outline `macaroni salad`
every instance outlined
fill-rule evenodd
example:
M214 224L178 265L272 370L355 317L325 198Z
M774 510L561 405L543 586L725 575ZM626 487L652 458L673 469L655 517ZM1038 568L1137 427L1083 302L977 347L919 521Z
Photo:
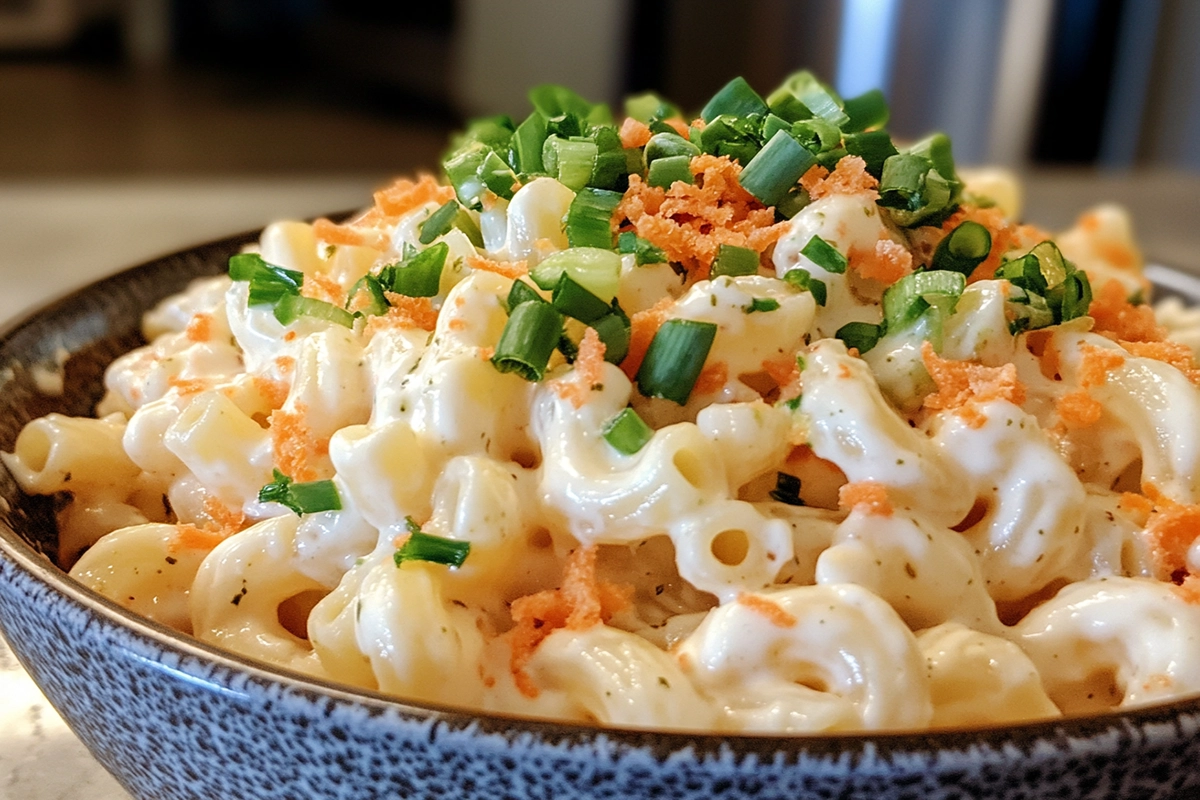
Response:
M620 118L558 86L537 87L526 120L476 120L445 156L445 179L398 180L349 221L276 222L219 277L200 280L144 315L145 345L114 361L94 420L51 414L28 423L3 461L27 493L60 494L59 561L78 580L120 605L213 645L279 667L416 701L516 715L638 728L773 732L886 730L1008 723L1155 703L1200 691L1200 372L1192 352L1156 319L1126 214L1101 206L1057 237L1019 221L1019 187L1002 173L959 173L941 134L906 146L892 141L879 92L845 100L804 71L765 98L736 78L692 121L655 95L631 98Z

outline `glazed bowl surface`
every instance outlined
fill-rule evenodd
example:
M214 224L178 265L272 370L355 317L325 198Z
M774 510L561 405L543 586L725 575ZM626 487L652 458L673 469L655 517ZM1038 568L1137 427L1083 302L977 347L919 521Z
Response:
M782 737L704 735L617 730L516 719L408 703L369 692L341 687L249 662L134 615L73 581L50 561L56 542L53 499L23 496L8 471L0 467L0 627L18 658L86 746L136 798L293 798L404 797L475 798L774 798L935 799L1102 798L1114 800L1200 797L1200 698L1120 713L1017 726L935 732ZM115 356L140 344L139 316L161 298L183 289L192 278L224 271L228 256L258 237L254 231L157 259L82 289L8 327L0 339L0 449L9 450L25 422L52 411L88 416L101 393L103 369ZM45 396L37 390L36 366L52 364L62 349L69 353L62 396ZM1200 281L1166 268L1147 271L1162 290L1198 301Z

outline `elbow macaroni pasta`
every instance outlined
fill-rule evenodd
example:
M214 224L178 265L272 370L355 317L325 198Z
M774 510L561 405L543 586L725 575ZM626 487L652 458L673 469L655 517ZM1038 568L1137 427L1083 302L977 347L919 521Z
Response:
M389 312L345 326L311 315L283 324L268 306L250 304L248 282L208 278L146 314L147 345L113 362L99 420L49 415L29 423L3 461L26 492L69 497L60 514L60 561L78 580L123 606L225 649L278 666L424 702L625 727L780 732L912 729L1012 722L1142 704L1200 691L1200 537L1199 369L1162 336L1123 337L1100 308L1070 323L1013 333L1008 280L972 280L941 327L891 331L865 355L835 337L847 322L879 323L886 281L858 268L862 251L903 252L925 265L936 230L899 228L865 192L835 187L780 224L756 274L709 277L623 256L614 295L632 320L632 351L668 319L711 323L717 331L692 395L683 403L645 395L635 362L590 364L553 355L543 381L498 371L490 361L508 320L507 296L523 272L569 245L561 223L577 193L552 177L539 177L467 214L479 229L481 247L457 227L422 245L422 225L443 202L426 197L401 213L368 215L343 227L362 242L331 241L310 223L282 222L265 228L257 249L268 262L303 274L305 296L353 303L353 286L414 249L446 243L449 255L432 299L388 297ZM1134 253L1126 218L1106 207L1058 239L1103 297L1105 279L1115 281L1126 318L1151 312L1123 299L1145 281L1113 252ZM342 508L302 514L258 497L277 469L299 482L332 480ZM413 530L471 547L461 567L397 557ZM646 443L632 452L616 449L604 433L611 419L630 406L650 425ZM1014 183L991 173L974 190L996 195L998 220L1017 211ZM801 251L818 235L850 262L841 272ZM785 278L796 268L825 283L825 302ZM1009 255L1022 255L1036 239L1011 235ZM987 394L1002 372L1011 392Z

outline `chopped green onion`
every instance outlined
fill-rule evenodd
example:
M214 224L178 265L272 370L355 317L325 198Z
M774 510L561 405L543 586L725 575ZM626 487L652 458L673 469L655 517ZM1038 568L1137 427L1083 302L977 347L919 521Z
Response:
M1014 296L1009 298L1009 304L1027 305L1037 309L1039 298L1052 316L1053 323L1060 323L1086 314L1092 297L1090 284L1085 274L1064 258L1057 246L1052 241L1044 241L1033 248L1024 256L1007 261L996 271L995 277L1006 280L1025 293L1024 297ZM1017 319L1009 324L1011 329L1014 323L1022 330L1044 327L1042 318L1033 319L1031 315L1014 308Z
M955 271L969 277L976 267L986 259L992 246L991 235L987 228L979 223L967 220L961 223L941 240L931 260L931 269Z
M614 449L624 455L632 455L638 452L652 439L654 432L640 417L632 408L627 407L611 419L606 422L602 430L602 436Z
M551 304L561 313L585 323L590 323L610 313L611 309L610 305L582 286L570 276L569 272L563 271L553 291Z
M754 275L758 273L760 262L759 254L754 249L725 244L720 244L711 268L711 278L722 276L739 276Z
M845 272L848 265L847 258L820 236L814 235L802 249L801 254L822 269L831 274L841 274Z
M692 129L690 141L699 145L702 152L720 156L728 156L745 166L762 148L761 127L756 117L742 118L729 115L721 115L707 124L703 129Z
M431 214L418 228L420 232L418 240L422 245L429 245L436 239L451 230L458 211L461 207L457 201L453 199L448 201Z
M514 130L512 119L506 115L498 115L472 120L456 145L471 141L479 141L494 150L502 150L508 147Z
M694 178L690 170L691 157L686 155L661 157L650 163L646 181L652 186L668 189L678 181L690 185L694 183Z
M544 171L542 156L543 145L547 137L546 118L539 112L535 111L517 128L511 140L510 161L515 170L525 174L540 173Z
M842 132L837 126L818 118L814 118L795 122L790 128L790 134L803 146L815 155L837 151L844 154L841 149L842 143Z
M717 325L713 323L671 318L662 324L652 340L636 377L639 389L644 396L669 399L682 406L686 403L703 368L717 331Z
M823 281L813 278L807 270L796 266L784 274L783 280L793 286L810 292L818 306L825 306L827 298L827 287Z
M302 272L267 263L258 253L241 253L231 257L229 261L229 275L235 281L248 281L250 285L248 303L250 306L276 303L282 296L299 294L304 276Z
M753 298L751 303L743 309L745 313L766 312L777 310L780 306L778 301L772 298Z
M443 169L449 181L455 190L459 201L467 208L480 208L482 196L486 188L484 181L479 173L486 159L493 151L481 142L472 142L451 153L443 162Z
M531 301L542 302L546 302L536 290L520 279L514 280L506 301L507 311L511 314L512 310L522 303Z
M644 160L648 166L657 160L663 158L685 156L689 158L700 155L701 151L696 145L674 132L654 134L644 147Z
M1068 321L1088 314L1092 299L1092 294L1089 280L1086 273L1081 270L1068 274L1060 286L1047 291L1047 302L1052 308L1056 306L1059 310L1057 319L1062 322Z
M761 130L761 137L763 141L768 141L779 131L791 132L792 123L770 112L763 120Z
M884 165L880 182L878 204L889 209L894 221L908 227L939 224L956 208L962 192L962 184L955 171L949 138L939 133L918 142L905 152L888 158Z
M569 273L574 280L607 303L617 294L621 262L620 256L611 250L591 247L573 247L551 255L539 263L530 273L530 277L536 285L545 290L553 290L563 272Z
M625 254L631 253L635 255L635 261L636 265L667 263L667 257L665 251L655 246L648 241L638 236L633 231L627 231L619 234L618 239L618 252Z
M586 122L599 108L564 86L553 84L542 84L531 89L528 93L528 97L534 108L548 119L553 119L570 116ZM611 115L609 115L609 123L611 123Z
M596 143L586 140L570 140L555 136L551 136L546 139L543 147L542 158L545 170L570 189L577 191L587 185L592 176L598 152Z
M282 325L289 325L301 317L305 317L324 320L350 328L354 323L354 316L344 309L327 302L294 294L285 294L278 299L274 307L274 316Z
M865 353L874 347L885 332L885 325L862 322L848 322L836 331L835 337L844 342L847 347L857 349L860 354Z
M884 291L882 303L887 329L891 331L900 330L915 321L931 308L936 308L942 318L952 313L965 288L965 278L962 273L951 271L927 271L912 273L895 282Z
M349 309L357 295L361 292L366 292L368 297L367 305L360 309L358 313L366 315L381 315L386 313L389 306L381 283L375 276L365 275L353 285L347 296L346 308Z
M625 115L647 124L653 121L682 116L679 108L651 92L639 95L627 97L624 103Z
M757 154L747 163L738 179L744 188L767 206L774 206L784 198L788 192L815 162L815 157L789 134L782 130L777 132Z
M811 202L808 192L802 186L794 186L777 204L775 208L777 217L783 219L790 219Z
M476 221L466 209L459 205L456 214L452 223L452 227L456 228L464 233L473 246L482 248L484 244L481 231Z
M847 134L843 137L843 143L847 153L863 158L868 172L877 179L881 178L884 166L887 160L898 153L887 130L874 130L866 132Z
M631 329L630 320L614 301L613 311L590 323L590 327L595 329L600 339L605 345L604 361L618 365L627 357L631 336Z
M842 126L847 132L861 132L881 128L887 124L890 114L886 100L882 92L878 89L872 89L859 96L844 100L844 109L849 121Z
M768 97L770 111L790 121L796 121L816 117L838 127L844 127L851 119L843 109L843 103L836 93L807 70L803 70L788 77L782 85Z
M700 117L707 123L721 115L730 115L740 117L746 117L752 115L765 115L768 111L767 105L742 77L736 77L729 82L710 99L701 112Z
M514 372L527 381L536 382L541 380L562 332L563 317L550 303L529 301L519 304L513 309L497 343L491 362L501 373Z
M566 219L566 233L571 247L588 247L611 249L613 244L612 216L623 195L619 192L589 187L584 187L578 191L569 208Z
M519 182L516 175L506 161L493 151L489 151L485 156L478 169L480 178L487 189L498 196L507 199L511 199Z
M805 504L799 495L801 487L801 479L786 473L777 472L776 488L768 494L773 500L795 506L804 506Z
M440 242L398 263L385 267L380 274L380 282L390 291L410 297L435 297L439 292L441 274L449 251L449 246L444 242Z
M407 516L405 520L410 536L394 554L394 563L398 567L406 561L422 561L441 564L455 568L461 567L468 556L471 548L470 542L455 540L424 533L411 517Z
M325 480L303 483L295 483L292 479L276 469L272 471L274 480L262 487L258 495L258 502L274 502L283 505L299 515L338 510L342 509L339 493L332 480Z

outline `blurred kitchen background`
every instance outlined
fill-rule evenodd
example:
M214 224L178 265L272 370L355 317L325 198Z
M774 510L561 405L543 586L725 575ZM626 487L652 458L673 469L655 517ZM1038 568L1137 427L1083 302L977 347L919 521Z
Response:
M730 77L742 74L764 94L797 68L810 67L848 96L879 85L892 102L892 133L909 138L937 128L951 134L959 163L999 163L1029 175L1027 217L1051 228L1066 226L1087 204L1105 199L1127 203L1150 256L1200 272L1200 230L1191 219L1200 184L1200 0L471 0L381 3L357 0L0 0L0 289L0 318L71 286L93 276L180 246L287 216L307 216L363 203L388 176L435 168L448 136L467 116L495 113L527 115L526 89L539 82L564 83L590 99L618 103L625 94L653 89L694 111ZM49 288L30 293L23 278Z

